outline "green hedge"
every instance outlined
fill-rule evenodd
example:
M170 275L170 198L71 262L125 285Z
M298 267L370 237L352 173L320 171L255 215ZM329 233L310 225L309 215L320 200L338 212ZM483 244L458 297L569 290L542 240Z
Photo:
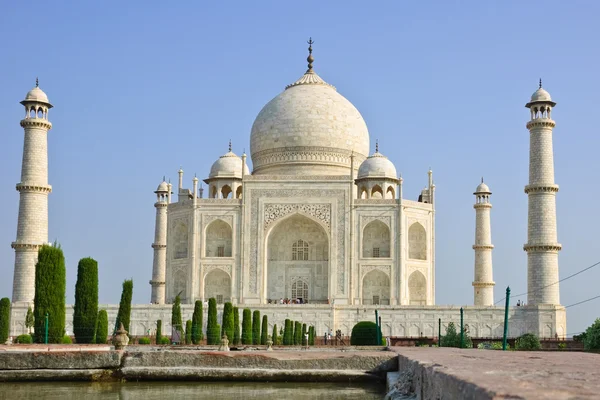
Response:
M97 326L95 338L95 343L100 344L106 344L108 336L108 318L106 310L103 309L98 312Z
M162 336L160 342L161 345L167 345L171 344L171 342L169 338L170 337Z
M231 302L226 302L224 305L222 319L222 328L221 337L223 334L227 335L228 340L233 344L234 332L234 323L233 306Z
M252 344L257 345L259 345L261 340L260 331L261 324L260 317L260 311L256 309L253 313L252 326Z
M0 345L4 344L7 340L9 336L10 320L10 310L11 304L9 298L2 298L0 301Z
M600 318L597 318L593 324L586 329L583 341L584 343L584 348L586 351L595 350L600 350Z
M306 324L303 324L302 327L302 335L301 342L303 346L308 346L308 340L306 336L307 332L307 328Z
M207 345L216 345L220 343L220 335L221 329L217 322L217 306L215 298L210 298L209 301L208 313L207 326Z
M277 325L276 323L273 327L271 341L272 339L273 345L278 345L279 338L277 329Z
M79 261L78 266L77 279L75 289L75 299L73 315L73 331L77 343L93 343L98 313L98 262L91 258L84 258Z
M293 332L292 323L290 319L285 319L284 333L283 336L283 345L292 345L293 343Z
M157 345L160 344L161 344L162 336L162 320L157 320L156 338L155 341Z
M377 342L377 326L374 322L368 321L362 321L353 326L351 337L351 345L367 346L370 345L379 345Z
M262 320L261 335L261 345L266 345L267 340L268 336L268 319L266 315L264 315Z
M133 287L133 280L125 280L122 285L122 293L118 311L117 318L115 322L115 326L114 333L120 328L120 324L122 323L125 330L129 332L130 319L131 313L131 306Z
M453 322L450 322L446 330L446 334L442 337L440 341L441 347L453 347L460 348L461 346L460 333L458 333L456 327ZM473 346L472 341L467 332L463 332L464 340L464 348L472 348Z
M38 260L35 267L35 294L34 299L35 341L39 343L44 343L46 314L48 314L48 343L61 343L65 332L65 308L66 286L66 273L64 255L59 245L55 244L54 246L46 245L41 246L38 252Z
M185 337L186 344L192 344L192 322L191 320L187 320L186 322L186 326Z
M185 334L183 325L181 312L180 299L179 295L176 295L174 303L172 307L172 316L171 323L172 327L178 331L180 335L180 344L185 343Z
M28 330L29 333L31 333L32 329L34 326L34 317L33 312L31 308L31 306L29 306L26 314L25 325Z
M233 308L234 324L234 328L233 345L239 345L241 341L240 323L239 318L239 309L236 307Z
M302 341L302 326L300 322L296 321L294 323L294 333L293 344L296 345L301 345Z
M242 331L242 335L241 340L242 344L247 345L252 345L252 313L250 309L246 308L243 310Z
M138 344L143 345L149 345L151 342L150 338L146 337L142 337L138 339Z
M196 299L192 320L192 340L193 344L199 344L203 338L203 310L202 301Z
M24 334L17 336L15 339L15 343L18 344L31 344L33 343L33 339L31 335L29 334Z
M516 339L515 344L515 350L522 350L527 351L540 350L541 348L541 344L539 339L536 335L529 333L525 333L527 334L522 335Z
M72 340L70 336L64 335L61 341L62 344L72 344Z

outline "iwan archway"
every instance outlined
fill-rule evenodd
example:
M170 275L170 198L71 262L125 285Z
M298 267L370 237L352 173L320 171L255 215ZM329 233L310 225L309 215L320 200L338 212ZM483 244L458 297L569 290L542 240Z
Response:
M282 299L296 300L305 303L327 303L329 296L329 239L327 233L321 225L310 218L300 214L294 214L279 221L270 231L266 239L266 261L267 267L265 271L266 276L265 299L278 302Z

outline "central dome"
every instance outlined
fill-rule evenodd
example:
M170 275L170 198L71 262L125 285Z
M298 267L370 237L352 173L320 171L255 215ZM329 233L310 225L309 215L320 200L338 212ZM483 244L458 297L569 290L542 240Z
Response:
M309 63L309 69L299 80L287 86L285 90L265 105L258 115L252 126L250 150L254 169L252 174L305 175L350 175L350 157L353 152L356 157L356 169L369 153L369 134L366 124L358 110L331 85L322 80L312 69Z

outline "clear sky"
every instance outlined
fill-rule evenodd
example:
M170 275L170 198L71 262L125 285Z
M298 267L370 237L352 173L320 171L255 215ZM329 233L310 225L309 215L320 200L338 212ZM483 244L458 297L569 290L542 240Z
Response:
M526 242L527 198L523 191L528 179L528 110L524 107L540 78L556 102L554 138L559 240L564 245L560 257L560 277L565 277L600 260L598 239L600 190L596 182L599 167L596 111L600 106L598 1L421 2L309 1L296 2L240 2L4 2L0 7L0 132L2 139L1 176L6 186L0 199L0 296L11 296L14 254L10 246L16 235L18 196L14 186L20 179L23 133L18 121L25 115L20 103L39 75L40 85L55 106L49 113L54 127L49 134L49 183L54 187L49 199L49 239L61 242L67 261L67 302L73 302L77 260L88 255L99 260L101 303L118 303L123 279L134 279L134 302L149 303L156 188L164 174L176 183L178 166L185 168L185 187L191 187L194 173L205 179L213 162L226 151L231 137L236 154L248 149L251 124L262 106L305 72L308 36L314 37L315 70L360 110L370 130L372 151L378 138L381 152L390 158L404 177L404 198L415 199L427 181L427 169L432 166L437 189L436 304L468 305L473 303L474 190L483 175L492 190L495 297L501 299L508 284L514 294L526 292L526 255L521 246ZM561 301L565 306L600 294L600 266L561 284ZM600 299L568 309L568 333L581 332L599 316Z

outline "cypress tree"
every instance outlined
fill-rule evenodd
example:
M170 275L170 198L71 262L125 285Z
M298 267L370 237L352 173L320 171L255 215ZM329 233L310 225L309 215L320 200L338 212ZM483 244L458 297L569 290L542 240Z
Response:
M224 305L222 319L222 328L221 337L223 334L227 335L228 340L233 344L234 332L234 323L233 306L231 302L226 302Z
M315 330L314 326L311 326L309 329L309 345L315 346Z
M33 312L31 308L31 306L29 306L27 312L25 321L25 325L28 330L28 333L31 334L31 329L33 328L34 324L34 319Z
M302 341L302 330L301 332L302 327L300 322L296 321L295 320L294 331L294 337L293 342L294 340L294 345L301 345Z
M106 310L102 309L98 313L96 334L95 343L100 344L106 344L108 336L108 318Z
M66 274L64 255L59 245L55 244L54 246L46 245L41 246L38 253L38 260L36 264L35 281L34 314L35 325L34 327L35 341L38 343L44 343L46 314L48 314L48 343L61 343L65 332L65 308Z
M284 331L283 338L283 345L290 345L291 343L290 339L291 337L291 331L290 333L291 327L291 322L289 319L285 319Z
M77 279L75 289L75 299L73 317L73 332L77 343L93 343L95 329L98 312L98 266L97 261L91 258L82 258L78 264L78 268Z
M156 344L159 345L161 344L162 336L162 320L157 320L156 339Z
M179 332L180 336L180 344L185 342L184 331L181 312L180 299L179 295L175 296L175 301L172 307L172 317L171 324L173 328Z
M260 344L261 339L260 332L261 325L260 316L260 311L256 309L253 313L252 326L252 344L256 345Z
M247 308L243 310L242 333L241 341L243 345L248 345L252 344L252 317L251 310Z
M261 345L266 345L268 334L268 320L266 315L264 315L262 320L261 335Z
M278 334L277 327L276 323L273 327L272 335L272 339L273 345L278 345Z
M186 332L185 336L186 344L192 344L192 322L191 320L187 320L186 323Z
M307 346L308 345L308 341L306 337L307 332L307 328L306 324L302 324L302 336L301 341L303 346Z
M217 322L217 307L215 298L210 298L209 301L208 315L207 324L207 345L214 345L219 344L219 340L220 328Z
M192 320L192 340L193 344L199 344L203 337L203 330L202 332L203 324L203 310L202 301L196 299Z
M10 320L10 308L11 304L9 298L2 298L0 301L0 345L4 344L7 340L9 336Z
M239 311L239 310L236 306L233 309L234 323L234 327L233 344L235 345L239 345L241 340L240 333Z
M133 280L125 280L122 285L122 293L119 308L115 325L115 331L119 329L121 322L123 325L125 330L129 332L130 319L131 311L131 306L133 287Z

